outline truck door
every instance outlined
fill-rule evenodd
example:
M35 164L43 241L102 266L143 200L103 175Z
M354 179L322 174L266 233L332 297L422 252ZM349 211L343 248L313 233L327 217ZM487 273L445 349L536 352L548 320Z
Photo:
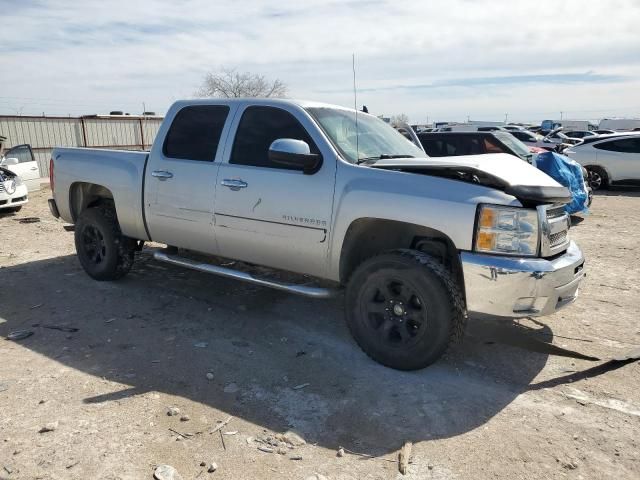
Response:
M22 144L11 148L4 153L4 159L14 158L18 160L18 163L14 165L8 165L7 168L17 174L23 181L26 185L29 191L40 190L40 174L38 164L34 156L30 145L26 144Z
M320 275L326 270L335 178L336 160L309 118L292 107L247 106L236 115L232 131L236 132L231 148L227 149L224 160L219 169L216 191L215 210L216 235L221 256L298 272ZM323 161L319 170L311 174L274 164L268 159L268 151L273 140L291 138L308 142L312 153L322 154ZM319 150L318 145L323 145L324 151Z
M232 110L226 105L189 105L178 110L161 144L154 143L145 174L145 209L147 225L152 240L171 245L211 254L217 254L213 225L213 208L216 174L222 154L227 122Z

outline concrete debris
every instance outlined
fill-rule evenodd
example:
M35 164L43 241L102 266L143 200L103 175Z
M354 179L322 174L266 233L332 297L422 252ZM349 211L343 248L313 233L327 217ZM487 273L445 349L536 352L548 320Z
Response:
M295 447L300 446L306 444L306 442L301 436L296 433L292 431L288 431L283 434L276 435L277 439L291 445Z
M253 443L254 439L254 438L250 436L246 438L246 442L249 446L250 445Z
M407 474L408 470L409 461L411 456L412 446L412 442L405 442L398 456L398 468L400 473L404 475Z
M180 409L177 407L172 406L168 408L167 413L168 416L176 416L180 414Z
M218 423L219 424L208 433L212 434L217 432L226 426L233 418L233 416L229 416L226 420L223 421Z
M183 477L179 474L175 468L169 465L159 465L154 472L154 479L159 480L183 480Z
M216 471L218 469L218 465L214 462L211 462L209 465L208 470L207 468L208 473L212 473Z
M344 457L345 453L344 449L343 448L339 448L337 452L337 456L340 457Z
M268 447L262 446L258 446L257 449L263 452L268 453L273 453L274 451L273 449Z
M288 449L285 447L278 447L277 452L278 454L282 455L286 455L288 453Z
M311 384L307 382L307 383L300 384L293 387L291 387L295 390L297 390L305 388L308 386L312 385Z
M235 435L239 432L237 431L228 431L223 433L225 435Z
M189 421L190 420L190 416L185 414L180 417L180 421L185 422Z
M235 383L231 383L227 385L223 388L224 393L237 393L239 390L239 388L237 384Z
M44 433L51 432L55 431L58 427L59 424L58 421L54 421L56 422L52 422L48 423L42 427L39 431L39 433Z
M299 455L294 455L296 456L292 456L291 455L290 460L296 461L299 461L303 459L303 457Z
M214 378L214 377L213 373L209 372L207 372L206 377L209 381L213 380Z
M24 339L29 337L33 335L34 333L33 331L29 330L15 330L17 331L10 332L7 337L8 340L16 341Z

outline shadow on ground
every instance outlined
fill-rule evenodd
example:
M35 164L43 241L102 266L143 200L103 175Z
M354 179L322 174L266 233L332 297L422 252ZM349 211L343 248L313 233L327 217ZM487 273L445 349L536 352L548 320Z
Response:
M523 336L532 336L550 343L554 336L546 325L529 332L509 320L472 319L464 343L455 347L446 358L430 368L415 372L399 372L381 366L368 359L351 340L343 320L342 298L327 301L313 300L155 263L145 251L128 277L116 283L94 282L82 272L74 255L0 269L0 318L0 335L28 327L36 333L19 344L77 370L131 386L115 392L106 384L104 393L84 399L85 403L108 402L151 391L159 391L188 398L277 432L293 427L309 440L329 448L344 447L381 454L398 449L405 440L419 441L460 435L485 423L526 390L547 361L547 353L522 342ZM44 326L76 327L79 332L65 332ZM214 373L212 382L206 379L206 372ZM305 388L292 388L309 382Z

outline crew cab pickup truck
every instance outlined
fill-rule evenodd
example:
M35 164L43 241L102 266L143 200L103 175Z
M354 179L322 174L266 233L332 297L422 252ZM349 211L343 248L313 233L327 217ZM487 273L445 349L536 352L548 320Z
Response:
M152 241L168 245L153 254L157 260L313 297L327 297L344 287L347 324L359 346L373 359L396 369L418 369L437 361L452 341L462 336L468 311L504 317L540 316L550 314L574 301L584 273L584 254L568 237L569 219L561 206L571 199L568 190L534 167L506 153L433 159L378 118L350 109L320 103L265 99L210 99L178 101L170 108L149 153L57 147L52 154L50 169L53 197L49 202L52 214L74 224L76 251L84 270L96 280L115 280L128 273L143 242ZM281 281L240 268L229 268L220 257L285 272L287 279L299 274L303 281Z

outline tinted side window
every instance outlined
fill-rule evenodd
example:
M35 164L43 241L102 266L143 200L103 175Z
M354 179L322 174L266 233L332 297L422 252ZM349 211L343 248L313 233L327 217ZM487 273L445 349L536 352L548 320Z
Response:
M5 158L17 158L20 163L35 161L32 154L31 149L26 145L20 145L10 149L5 152Z
M164 156L171 158L207 161L214 161L222 131L229 112L229 106L211 105L202 105L198 106L189 106L180 110L175 117L168 131L163 148Z
M535 137L534 137L526 132L518 131L512 131L511 134L521 141L526 142L534 142L536 141Z
M294 167L288 167L271 163L268 157L268 151L272 142L278 139L287 138L305 141L309 146L312 154L320 154L319 150L305 129L293 115L286 111L279 108L263 106L252 106L245 110L239 124L229 163L233 164L248 165L270 168L298 170Z
M430 135L418 135L422 147L427 154L431 157L440 157L443 156L439 154L440 150L437 146L438 140Z
M484 139L484 143L486 151L486 153L509 153L497 140L493 138L488 137Z
M595 148L603 150L619 152L628 153L640 153L640 139L622 139L620 140L610 141L597 144L594 145L594 149Z

